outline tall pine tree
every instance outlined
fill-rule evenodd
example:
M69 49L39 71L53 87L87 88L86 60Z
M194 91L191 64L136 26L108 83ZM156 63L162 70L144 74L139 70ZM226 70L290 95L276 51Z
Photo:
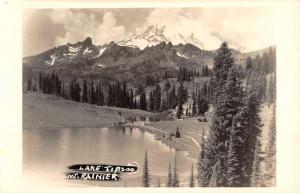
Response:
M148 159L147 151L146 149L144 161L143 174L143 178L142 176L143 180L143 187L150 187L150 176L149 172Z
M82 101L82 102L87 103L88 101L88 90L86 80L84 80L83 85Z
M210 128L210 133L208 137L208 143L204 146L201 159L203 160L203 166L200 166L202 174L200 175L203 181L201 185L208 186L211 181L213 171L215 170L216 174L216 186L228 186L228 180L227 172L228 168L228 155L230 136L230 131L234 116L238 113L241 106L242 96L241 80L237 71L233 65L233 58L226 42L224 42L218 50L214 63L212 82L213 90L213 105L214 111Z
M173 180L171 170L171 163L169 163L168 169L168 173L167 184L166 182L167 187L172 187L172 182Z
M175 154L174 163L173 176L172 183L172 187L179 187L179 181L177 169L177 165L176 152Z
M190 180L189 183L189 187L194 187L194 176L193 165L192 163L191 170Z

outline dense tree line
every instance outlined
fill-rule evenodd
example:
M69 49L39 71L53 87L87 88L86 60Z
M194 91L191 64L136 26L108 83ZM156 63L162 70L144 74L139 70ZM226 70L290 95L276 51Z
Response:
M177 77L177 80L178 82L191 81L192 77L199 77L200 75L199 70L198 72L195 70L189 70L188 68L184 67L180 67L179 70Z
M103 105L120 107L127 108L138 108L137 99L134 97L133 88L127 89L127 85L124 80L122 83L118 82L109 84L107 94L106 101L105 98L105 92L103 87L100 82L89 81L85 80L80 81L76 78L72 78L67 85L63 81L59 79L58 75L54 71L50 74L45 74L40 71L38 81L38 85L39 91L48 94L54 94L73 101L93 104L103 106ZM32 87L31 79L28 79L27 90L33 90ZM146 108L143 109L146 110Z
M229 48L225 41L218 50L214 63L213 74L211 82L213 89L212 105L214 110L208 138L201 146L201 152L199 156L198 169L198 180L201 186L250 186L251 182L251 176L254 172L254 166L257 162L258 151L260 146L258 138L260 134L261 121L259 115L259 109L261 101L260 93L261 85L257 84L257 80L253 81L249 81L249 85L245 90L242 86L242 80L240 71L235 64Z
M202 68L201 72L201 76L205 77L209 77L210 76L212 72L211 69L209 69L207 65L204 65Z
M160 79L158 75L146 75L145 80L145 86L153 86L159 83L160 81Z
M70 100L97 105L104 105L111 106L134 109L138 108L144 110L148 110L154 112L160 112L178 107L179 111L176 116L179 118L184 114L183 104L187 102L188 94L187 89L183 87L183 82L191 80L191 77L200 76L199 71L191 70L183 67L179 69L178 75L179 85L176 89L176 83L171 86L168 78L173 77L172 73L165 71L162 78L155 75L147 75L145 85L141 85L137 89L134 94L133 88L127 88L126 81L121 82L117 81L109 84L105 87L99 82L91 80L80 79L80 80L75 77L68 81L64 80L61 80L55 72L49 73L44 73L40 72L38 83L39 91L48 94L54 94ZM35 82L29 78L27 84L27 90L37 91ZM154 85L154 89L148 93L143 87L146 85ZM161 78L165 79L164 87L161 88L159 81ZM203 96L207 91L204 84L203 91ZM190 117L191 114L189 111L186 111ZM204 65L203 72L207 69Z
M161 110L161 95L162 95L160 86L161 85L157 84L154 90L150 92L149 97L149 110L155 112L160 112Z
M248 87L250 82L253 77L261 84L259 92L259 96L262 100L262 102L270 104L274 103L276 94L276 78L275 74L276 70L276 49L271 47L269 49L262 54L262 56L258 55L254 58L254 59L249 56L246 61L245 70L246 87Z
M198 91L195 92L197 93L193 93L192 96L192 105L191 116L193 116L204 115L205 113L209 108L209 103L205 96L206 94L203 96L202 92Z
M118 81L115 83L109 84L108 90L107 103L108 106L113 106L125 108L131 108L129 109L135 108L137 107L136 102L135 98L134 100L133 90L131 89L127 89L127 86L126 81L123 81L122 86Z
M36 82L34 80L33 82L31 78L28 78L27 81L27 88L26 89L27 91L31 91L36 92L37 90Z
M180 118L183 113L182 105L187 101L188 97L188 93L187 89L183 86L183 83L180 83L180 84L176 91L176 86L177 85L173 84L172 89L170 83L167 81L166 85L169 85L163 91L158 83L153 90L149 92L148 108L146 108L150 111L155 112L161 112L168 109L175 109L177 106L180 110ZM143 90L142 93L144 92Z
M50 94L60 95L61 94L62 82L59 78L57 74L54 72L53 72L50 74L43 74L41 71L39 74L38 84L39 90L43 92L43 93Z

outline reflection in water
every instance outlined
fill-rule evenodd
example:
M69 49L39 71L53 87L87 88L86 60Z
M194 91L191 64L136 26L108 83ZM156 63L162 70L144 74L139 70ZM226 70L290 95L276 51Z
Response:
M34 176L47 181L52 180L60 181L64 180L64 173L68 165L81 163L126 164L133 162L138 163L140 170L135 174L122 176L123 181L119 182L98 182L93 184L108 186L123 186L124 182L128 186L141 186L141 180L144 157L144 153L147 148L148 154L150 172L151 176L160 176L161 180L166 177L169 162L173 163L175 153L174 149L154 139L154 136L137 128L102 128L98 129L94 128L50 129L23 129L23 168L25 177ZM187 181L190 172L191 160L186 157L182 152L177 152L177 158L178 168L181 181ZM77 181L74 183L84 183Z

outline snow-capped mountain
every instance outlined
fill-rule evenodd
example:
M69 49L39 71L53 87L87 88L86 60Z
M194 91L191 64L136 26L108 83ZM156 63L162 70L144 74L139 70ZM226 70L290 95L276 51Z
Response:
M108 80L114 78L121 80L124 79L132 79L132 81L143 79L148 75L160 73L162 75L166 73L174 75L181 67L187 68L193 70L200 70L204 66L212 67L216 50L204 50L193 44L189 43L183 43L173 44L165 35L166 27L157 28L153 26L146 29L142 35L135 35L135 39L130 39L130 41L117 42L113 42L103 45L94 45L89 37L82 41L72 44L69 43L64 45L58 46L36 55L23 58L24 70L25 74L30 74L35 71L54 71L63 77L69 78L75 76L86 77L101 77ZM250 55L253 57L260 52L246 53L242 53L237 50L232 49L232 53L237 64L245 64L246 57ZM141 50L137 45L146 47Z
M158 44L162 42L172 42L167 38L165 37L164 32L165 26L160 27L156 26L150 25L145 30L138 34L136 33L132 34L129 38L122 40L116 43L122 46L137 47L141 49L143 49L147 47L148 46L153 46Z
M24 58L23 63L27 63L31 64L35 66L43 66L41 65L50 66L62 65L73 64L84 64L100 56L103 52L103 51L102 47L99 47L92 44L92 40L89 36L85 40L72 44L69 43L65 45L58 46L37 55Z
M179 21L175 23L165 24L150 25L138 30L127 38L116 43L120 45L126 46L137 47L143 49L148 46L156 45L161 42L170 42L175 45L180 43L184 44L189 43L194 45L201 49L208 50L213 50L218 48L222 42L226 40L229 43L230 47L234 48L238 50L242 50L243 48L240 44L223 36L217 32L205 23L200 21L191 20L183 16L179 16Z

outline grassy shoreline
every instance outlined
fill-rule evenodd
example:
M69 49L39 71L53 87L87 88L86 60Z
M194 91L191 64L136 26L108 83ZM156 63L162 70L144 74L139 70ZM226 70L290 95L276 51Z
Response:
M121 121L125 118L135 116L150 116L154 114L146 111L129 109L113 107L99 106L76 102L52 95L39 93L25 92L23 95L23 129L32 128L88 128L95 128L106 127L111 126L113 122L117 122Z
M154 135L155 139L160 141L165 144L177 150L186 152L191 159L196 160L198 157L200 148L198 144L201 144L202 136L206 131L207 127L207 123L205 124L198 122L198 125L191 127L187 127L187 123L191 122L195 122L196 118L192 118L187 120L181 121L183 120L164 121L154 122L150 122L150 125L134 124L129 124L129 123L122 125L129 127L137 127L141 129ZM182 126L180 126L181 137L178 138L174 137L170 137L170 133L173 133L176 129L178 124ZM198 126L202 124L202 128ZM155 125L156 127L151 126Z

